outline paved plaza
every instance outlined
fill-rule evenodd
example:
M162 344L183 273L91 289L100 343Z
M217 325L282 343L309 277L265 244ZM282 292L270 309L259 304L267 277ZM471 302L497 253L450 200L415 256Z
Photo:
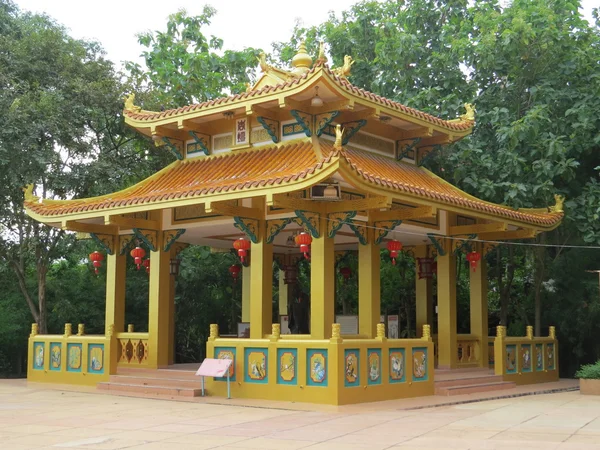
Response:
M390 449L570 449L577 450L600 449L600 397L580 395L578 391L538 395L412 410L399 409L397 403L368 404L363 406L337 407L291 404L288 409L268 407L243 406L239 403L182 402L106 395L92 390L75 391L17 380L0 380L0 450L44 449L142 449L146 450L255 449L367 450Z

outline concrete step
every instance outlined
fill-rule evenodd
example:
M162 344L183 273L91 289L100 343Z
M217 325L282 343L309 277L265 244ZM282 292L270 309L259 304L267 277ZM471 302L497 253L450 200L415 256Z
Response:
M110 383L127 384L131 385L152 386L186 387L189 388L201 388L202 381L200 376L193 379L185 378L171 378L147 376L117 375L112 375L110 378Z
M159 385L144 385L109 382L104 382L99 384L98 382L97 389L113 393L128 394L126 393L142 394L147 397L162 397L166 396L173 397L197 397L202 395L202 388L179 387Z
M437 388L470 385L495 383L502 382L502 376L491 375L487 374L482 374L484 375L471 377L465 376L460 378L448 379L439 379L436 375L435 382L435 387Z
M140 377L177 379L200 380L195 374L195 370L154 369L139 368L119 367L117 370L117 375Z
M516 383L512 382L498 382L475 384L471 384L441 387L436 386L435 391L435 395L448 396L470 394L503 390L512 389L516 387Z

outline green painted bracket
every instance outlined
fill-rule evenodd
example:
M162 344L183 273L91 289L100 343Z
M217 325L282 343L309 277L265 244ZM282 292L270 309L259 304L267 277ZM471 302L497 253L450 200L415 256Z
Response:
M259 221L255 219L249 219L237 216L233 217L234 222L234 226L245 234L249 238L251 242L255 243L259 243L258 237Z
M105 239L102 237L107 235L98 235L94 233L90 233L90 236L95 243L109 255L113 255L115 249L111 248L111 243L109 239ZM113 241L113 247L114 245L114 238L113 236L109 236Z
M357 221L351 220L346 222L355 235L358 239L361 245L365 245L368 243L367 234L367 227L362 223Z
M292 109L290 113L296 120L298 124L302 127L307 137L311 137L312 135L311 129L310 124L311 126L312 116L308 114L301 111Z
M352 218L356 217L356 211L349 211L347 212L337 213L333 213L327 214L328 221L327 222L327 236L330 238L334 238L338 230L345 224L350 224Z
M319 114L315 116L316 130L316 135L320 137L325 129L328 127L333 120L335 118L340 115L340 111L330 111L330 112Z
M418 160L417 166L420 167L422 166L437 153L441 147L439 144L435 144L437 145L433 145L433 149L423 158L419 161ZM420 147L423 148L425 147Z
M417 144L421 141L420 137L414 139L410 139L398 140L397 143L399 146L399 143L408 140L412 140L412 142L406 146L404 150L398 155L398 160L400 160L407 156L410 151L414 151Z
M134 228L133 231L136 236L146 244L151 251L157 251L158 249L156 243L157 242L156 235L157 232L153 230L145 230L137 228Z
M175 144L171 142L171 140L167 137L161 137L162 140L168 148L171 153L175 156L177 160L183 160L183 156Z
M399 226L402 222L402 220L394 220L390 221L379 221L374 223L376 236L375 239L375 244L379 245L383 240L389 233L391 231L397 226Z
M279 143L278 132L279 126L279 122L265 117L259 116L257 120L269 135L274 143Z
M120 255L124 255L128 254L130 250L134 248L135 242L135 235L119 235L118 238L119 253Z
M197 133L193 131L189 131L188 133L192 136L194 140L198 145L203 153L207 156L209 155L209 151L208 146L204 138L201 137L197 135Z
M454 251L455 254L457 254L463 250L464 249L468 252L470 252L472 247L472 245L471 247L472 242L470 242L478 236L475 234L470 234L467 239L463 240L457 247Z
M362 120L358 121L343 123L342 126L345 130L344 135L342 139L342 145L347 145L352 136L355 134L363 127L367 124L367 120Z
M273 243L274 239L280 232L282 230L289 224L294 220L291 218L287 218L285 219L275 219L267 221L267 234L266 243L269 244Z
M320 234L318 228L319 226L317 221L319 217L317 213L310 216L306 216L307 212L308 211L296 210L295 211L296 216L300 219L302 223L309 231L313 238L319 238ZM317 219L314 218L317 217Z
M169 251L172 246L177 240L180 236L184 234L186 230L184 229L178 229L174 230L170 230L164 231L163 238L164 243L163 250L165 252Z
M446 253L440 243L433 234L428 233L427 236L430 240L440 256L445 256Z

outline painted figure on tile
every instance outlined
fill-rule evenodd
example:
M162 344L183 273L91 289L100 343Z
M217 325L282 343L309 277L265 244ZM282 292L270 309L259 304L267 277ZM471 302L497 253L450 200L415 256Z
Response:
M346 358L346 367L345 371L346 375L346 380L350 383L354 383L357 378L357 362L356 357L354 353L350 353Z
M60 368L61 364L61 350L60 346L55 346L52 348L51 357L51 367L55 369L56 369Z
M427 372L427 367L426 354L423 352L415 352L414 357L413 365L414 363L413 373L416 378L422 378L426 376Z
M372 352L369 356L369 377L371 381L375 381L375 380L379 379L380 373L380 363L379 354L375 352Z
M548 365L548 369L554 369L554 346L552 345L548 345L547 349Z
M319 383L323 383L326 377L325 357L319 354L316 354L311 357L311 378L314 382Z
M256 379L264 379L266 373L264 357L260 361L255 359L251 363L251 378Z
M280 377L285 381L292 381L295 377L295 357L293 353L289 352L286 352L281 355L280 362Z
M536 351L536 368L537 370L541 370L543 367L543 354L541 346L537 346Z
M394 379L401 379L404 375L404 366L403 355L400 353L392 353L390 360L391 360L390 368L391 378Z
M90 369L94 371L98 371L102 370L103 366L103 352L102 348L97 347L93 347L95 348L92 348L90 354L91 360L90 365Z
M530 369L531 367L530 349L524 349L523 356L523 369L526 370Z
M35 356L35 365L39 367L42 367L44 363L44 348L42 345L38 345L40 346L37 346L37 350Z
M75 346L70 347L68 357L68 363L70 368L75 369L79 369L81 366L81 349L82 348L77 345L73 345Z
M217 359L226 359L234 361L234 357L232 351L223 350L218 352ZM231 362L233 363L229 366L229 376L233 378L234 372L234 366L235 362Z
M514 349L510 348L507 348L507 353L506 351L507 359L506 363L507 365L507 371L515 371L516 369L516 360L514 352Z

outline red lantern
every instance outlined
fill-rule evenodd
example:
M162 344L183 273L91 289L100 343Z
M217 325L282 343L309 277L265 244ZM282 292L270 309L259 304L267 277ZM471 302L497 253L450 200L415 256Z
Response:
M244 263L247 255L248 250L249 250L251 245L250 241L243 238L239 238L238 240L234 241L233 245L234 249L236 249L240 258L241 262Z
M89 255L89 258L93 265L95 274L99 274L99 267L101 267L101 263L104 259L104 255L97 251L95 251Z
M235 283L236 282L237 282L241 268L240 269L239 265L231 265L228 269Z
M304 255L306 259L309 259L309 247L312 242L312 238L311 235L305 232L303 232L301 233L295 237L295 240L296 244L300 246L300 251L305 254Z
M473 251L467 254L467 260L468 260L473 271L474 272L475 272L479 261L480 261L481 257L480 253L476 252L477 251Z
M339 270L340 272L344 278L345 282L349 279L352 274L352 270L348 267L343 267Z
M150 259L148 258L143 261L143 265L145 268L147 273L149 274L150 270Z
M137 247L132 250L131 249L130 255L134 258L134 262L136 265L138 270L139 270L142 263L142 260L146 254L145 250L139 246L135 246Z
M389 240L387 244L387 248L390 253L390 257L392 258L392 264L395 265L396 263L396 257L398 256L398 252L402 250L402 243L396 240Z

